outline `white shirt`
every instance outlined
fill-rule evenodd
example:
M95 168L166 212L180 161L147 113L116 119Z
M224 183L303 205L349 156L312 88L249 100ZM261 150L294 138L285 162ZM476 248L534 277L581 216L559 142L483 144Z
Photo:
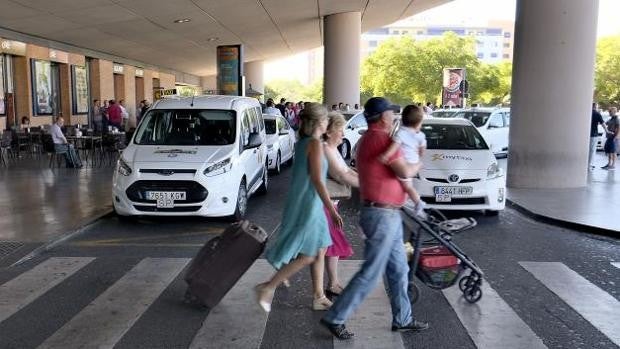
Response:
M66 138L65 137L62 132L61 128L55 123L50 127L50 131L53 141L54 144L66 144L67 142Z
M274 107L267 107L265 110L265 114L274 115L278 115L282 116L280 110Z
M128 119L129 117L129 115L125 107L119 104L119 106L121 110L121 115L123 119Z
M398 131L394 136L393 141L397 143L401 144L401 148L403 152L404 157L407 162L414 164L420 162L419 150L427 145L425 134L412 128L401 126Z

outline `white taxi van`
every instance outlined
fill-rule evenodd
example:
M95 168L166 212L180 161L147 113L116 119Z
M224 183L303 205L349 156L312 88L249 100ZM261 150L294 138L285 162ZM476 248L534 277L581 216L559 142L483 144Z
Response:
M180 215L209 216L230 216L239 220L245 215L248 198L254 193L267 191L268 181L265 127L259 102L252 98L233 96L196 96L192 97L172 97L159 100L143 117L130 143L120 156L113 178L113 204L115 212L121 216L149 215L174 216Z
M281 171L281 166L285 163L292 163L295 151L296 133L285 118L279 115L273 115L263 114L266 129L267 141L267 155L268 169L273 171L278 175Z
M505 176L494 155L490 150L485 140L471 122L465 119L457 118L437 118L424 120L422 128L427 140L427 148L422 158L423 168L412 182L423 200L427 203L428 207L444 210L483 210L490 215L494 215L505 208Z

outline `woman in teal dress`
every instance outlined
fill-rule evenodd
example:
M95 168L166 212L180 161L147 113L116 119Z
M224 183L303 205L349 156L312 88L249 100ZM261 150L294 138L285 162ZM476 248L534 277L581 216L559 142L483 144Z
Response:
M299 132L300 138L295 147L295 158L289 192L283 214L281 228L273 244L266 252L267 260L278 270L270 280L255 287L257 301L264 311L269 312L274 292L279 285L307 265L312 264L314 291L313 310L324 310L332 304L323 294L323 280L317 280L322 274L314 271L323 269L326 248L332 244L324 208L328 207L331 218L336 226L342 227L342 219L332 205L325 184L327 169L327 161L323 153L321 138L327 128L327 109L318 103L311 103L299 114L302 122Z

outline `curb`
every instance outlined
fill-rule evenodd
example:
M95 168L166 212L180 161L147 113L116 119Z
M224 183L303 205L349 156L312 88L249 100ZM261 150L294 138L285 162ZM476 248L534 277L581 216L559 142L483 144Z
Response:
M113 216L114 214L113 210L108 210L107 212L97 215L79 227L43 244L43 245L36 248L25 256L13 263L10 267L17 266L38 256L42 253L50 250L56 246L62 243L79 235L83 232L88 228L100 220L104 218Z
M600 227L584 224L559 219L539 214L513 201L509 197L506 200L510 207L527 216L537 221L569 229L582 231L589 233L608 236L616 238L620 237L620 231Z

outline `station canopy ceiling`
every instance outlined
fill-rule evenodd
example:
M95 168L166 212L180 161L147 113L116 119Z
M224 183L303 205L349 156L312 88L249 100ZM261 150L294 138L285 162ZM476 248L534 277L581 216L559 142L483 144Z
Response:
M215 73L216 46L243 43L246 61L267 60L290 55L321 46L322 42L322 17L339 13L357 11L362 13L362 31L381 27L451 0L0 0L0 27L13 31L117 56L152 65L201 76ZM191 19L185 23L174 23L180 19Z

